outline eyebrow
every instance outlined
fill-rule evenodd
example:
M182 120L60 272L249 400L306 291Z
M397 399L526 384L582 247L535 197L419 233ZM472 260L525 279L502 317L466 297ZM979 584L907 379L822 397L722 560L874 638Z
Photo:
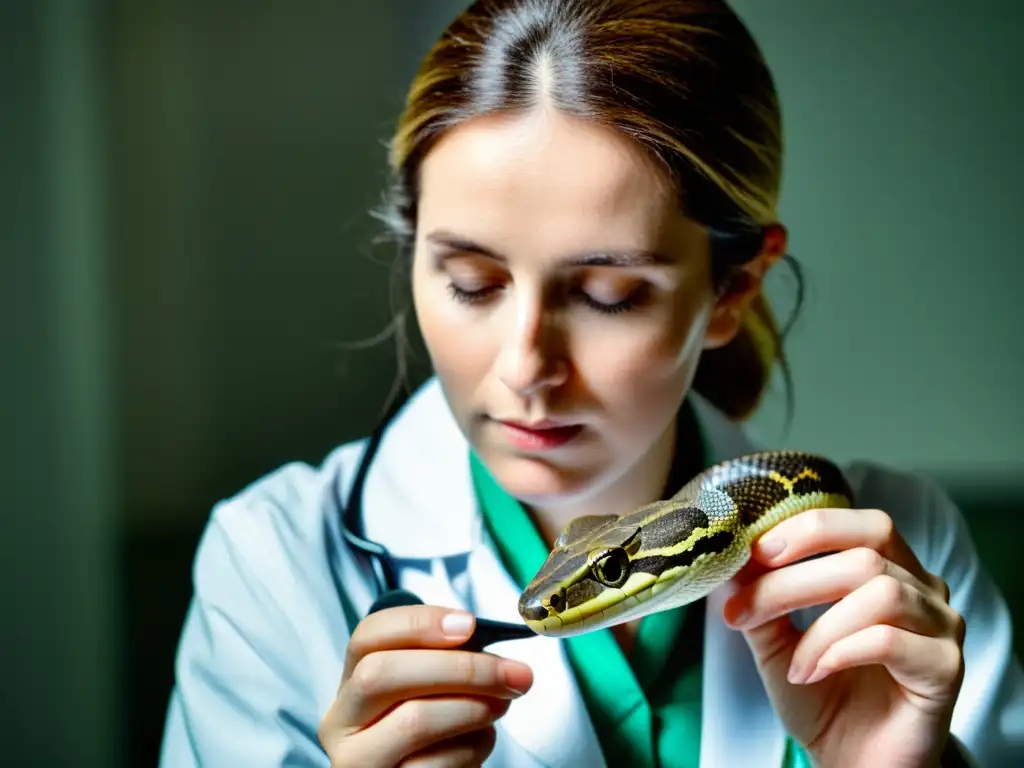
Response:
M644 249L608 249L575 255L564 260L561 264L570 266L646 267L673 264L675 260L656 252ZM497 252L447 230L434 230L425 237L428 242L438 245L453 252L440 257L442 261L457 252L477 254L504 263L508 261L506 257Z

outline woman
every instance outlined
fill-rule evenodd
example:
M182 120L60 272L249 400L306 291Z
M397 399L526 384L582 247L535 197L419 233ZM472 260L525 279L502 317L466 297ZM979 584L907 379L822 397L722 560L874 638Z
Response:
M395 183L387 220L409 249L415 312L436 373L392 422L372 462L362 494L365 533L394 554L401 584L427 603L366 614L376 595L369 573L339 532L340 506L348 497L364 443L342 446L318 468L290 464L216 508L197 555L194 597L182 638L163 754L163 765L504 766L655 764L666 766L907 766L1024 764L1021 670L1012 655L1009 618L1004 602L981 567L958 510L931 484L872 465L845 467L859 509L816 509L781 523L757 542L750 568L697 604L565 641L541 637L503 643L482 654L458 649L479 616L518 622L517 597L567 522L582 514L618 514L664 496L708 464L754 450L738 425L755 410L781 348L780 334L761 290L764 275L785 253L787 233L776 217L781 161L780 116L772 79L752 38L720 0L488 0L475 3L454 21L422 64L392 146Z

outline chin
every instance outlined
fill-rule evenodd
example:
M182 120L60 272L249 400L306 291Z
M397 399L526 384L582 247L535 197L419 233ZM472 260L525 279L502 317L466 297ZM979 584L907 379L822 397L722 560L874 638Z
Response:
M575 501L586 495L590 489L596 473L592 470L560 466L538 457L489 451L481 455L490 472L504 489L522 503L530 505L559 504Z

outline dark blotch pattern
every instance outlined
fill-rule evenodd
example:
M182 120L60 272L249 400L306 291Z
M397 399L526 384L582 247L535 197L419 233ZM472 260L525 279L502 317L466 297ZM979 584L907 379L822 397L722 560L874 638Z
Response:
M675 545L688 538L696 528L707 528L710 524L707 515L699 509L692 507L682 507L671 511L644 526L641 533L641 545L644 550L653 549Z
M734 542L734 534L729 531L719 531L707 537L698 540L692 549L684 551L668 556L655 556L639 558L633 562L632 567L633 571L641 571L646 573L659 574L668 569L675 567L692 565L695 559L701 555L724 551Z
M840 469L833 463L814 457L807 457L802 464L812 470L819 476L820 480L809 478L798 480L794 486L794 492L798 494L816 491L841 495L851 499L853 495L852 490L846 478Z
M707 481L708 485L719 488L733 499L737 506L738 517L743 525L751 525L759 519L765 510L785 500L791 494L783 484L775 482L764 483L764 476L773 472L787 478L795 479L806 470L811 470L819 478L808 477L796 481L793 486L793 493L798 494L815 491L845 495L852 499L851 490L839 467L826 460L806 453L781 451L768 454L757 454L713 468L709 473Z
M735 502L737 509L737 514L742 525L746 526L756 522L765 510L784 500L790 495L788 491L781 483L766 483L764 477L749 477L727 483L719 487Z

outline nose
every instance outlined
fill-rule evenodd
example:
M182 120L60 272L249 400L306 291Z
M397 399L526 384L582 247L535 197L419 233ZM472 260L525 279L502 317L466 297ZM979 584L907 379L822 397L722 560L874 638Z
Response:
M526 396L564 384L568 377L568 366L558 332L546 319L540 306L522 306L518 311L515 326L503 342L498 361L498 376L504 384L519 395Z

